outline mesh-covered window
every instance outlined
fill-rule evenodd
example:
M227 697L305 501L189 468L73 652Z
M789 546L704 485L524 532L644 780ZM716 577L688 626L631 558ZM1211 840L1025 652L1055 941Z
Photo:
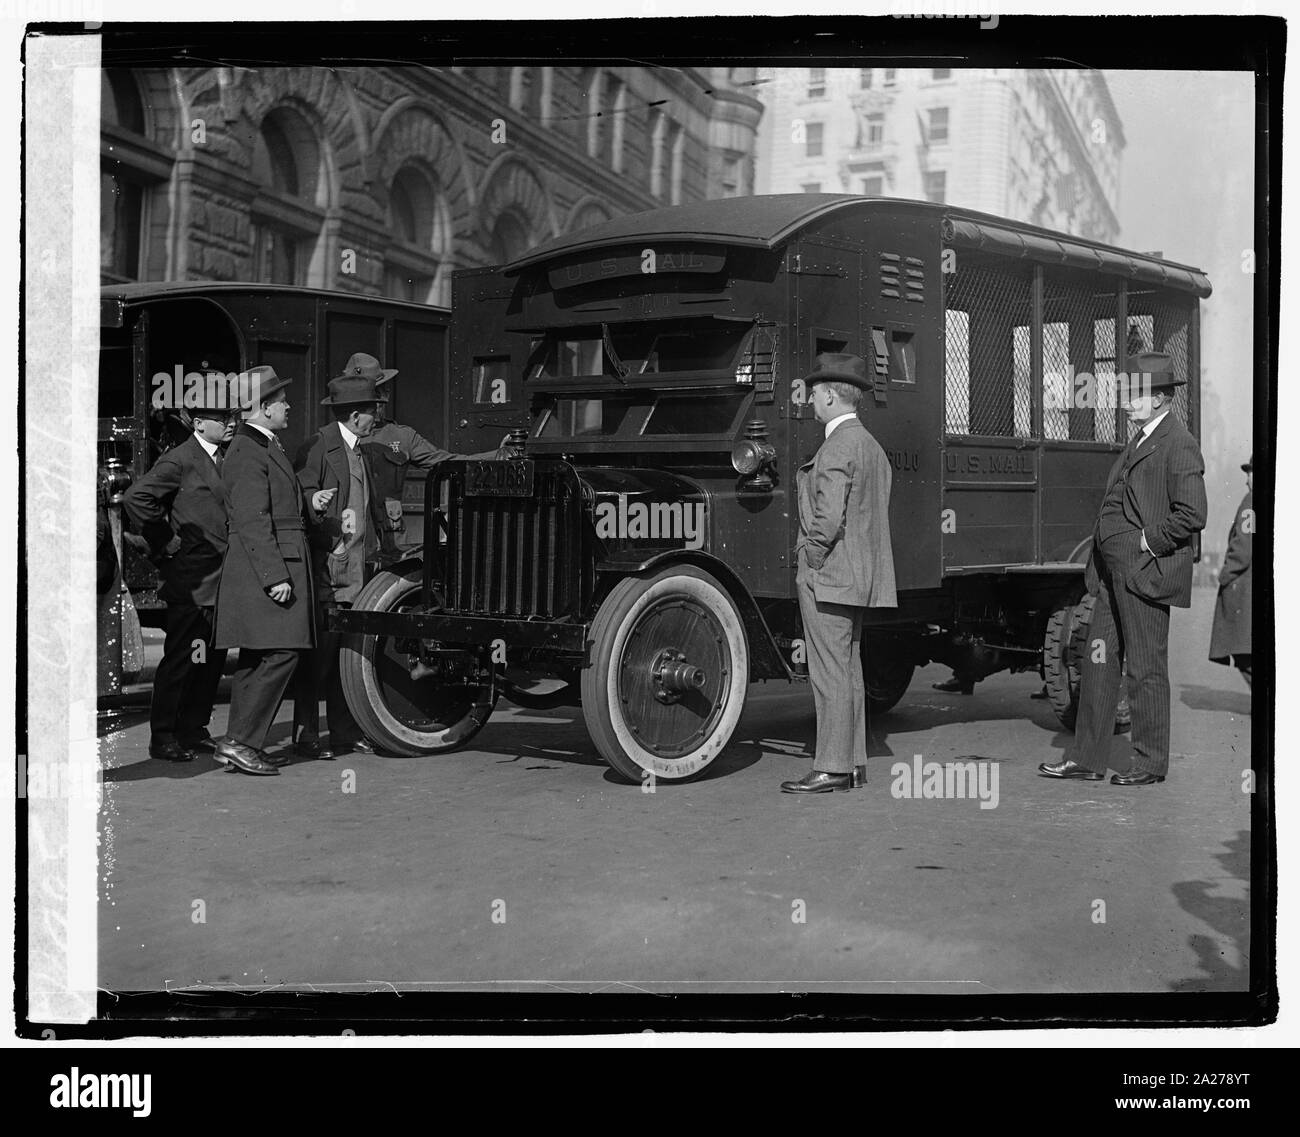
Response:
M1113 346L1118 292L1107 279L1044 269L1043 286L1043 438L1054 440L1114 441L1116 392Z
M1109 318L1095 318L1093 327L1094 357L1094 372L1096 383L1096 399L1095 418L1096 440L1106 442L1115 442L1117 437L1116 332L1116 321L1113 315Z
M1190 322L1195 298L1179 293L1130 284L1127 306L1129 321L1130 355L1134 351L1151 350L1165 352L1171 356L1176 375L1185 381L1188 377ZM1198 428L1189 399L1189 386L1184 384L1176 387L1174 411L1194 434ZM1135 346L1140 336L1142 346Z
M1122 342L1118 342L1118 282L1112 277L1044 265L1042 272L1042 438L1059 441L1125 442L1132 435L1122 411L1118 375L1133 354L1151 350L1169 352L1179 378L1188 378L1190 326L1195 299L1177 292L1131 283L1127 296L1127 319ZM1024 438L1033 436L1034 380L1031 367L1033 266L966 252L958 256L959 271L945 275L945 425L948 433ZM1186 384L1176 389L1175 410L1191 430L1196 429Z
M945 275L945 422L948 433L1028 438L1032 433L1032 403L1030 349L1032 268L984 258L968 253L959 256L957 271Z

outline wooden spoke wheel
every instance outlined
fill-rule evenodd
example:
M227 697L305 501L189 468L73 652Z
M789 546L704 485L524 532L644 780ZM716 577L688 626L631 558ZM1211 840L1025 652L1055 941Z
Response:
M638 782L647 770L657 778L679 780L697 775L718 756L731 738L743 710L749 677L749 650L743 623L728 593L713 577L696 568L677 566L647 578L628 578L616 585L599 610L592 629L594 648L591 664L581 675L582 705L588 731L600 754L617 773Z
M449 751L469 741L481 729L491 715L498 694L492 680L479 684L445 683L431 677L413 677L410 656L397 650L390 637L368 635L345 637L339 661L341 683L348 706L365 735L385 751L412 757ZM418 567L401 574L385 571L376 574L358 596L354 607L373 611L403 611L414 607L420 600L421 573Z

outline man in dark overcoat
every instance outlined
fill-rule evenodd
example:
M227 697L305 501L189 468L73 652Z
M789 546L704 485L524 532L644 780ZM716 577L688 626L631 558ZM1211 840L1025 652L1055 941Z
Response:
M328 407L334 418L303 445L293 463L304 494L313 508L309 541L317 606L316 648L302 657L294 683L295 747L301 755L328 758L353 751L374 752L346 705L338 670L342 636L327 627L330 610L352 605L366 581L366 562L373 559L378 546L382 503L376 494L361 443L373 428L379 398L374 378L345 373L330 380L322 405ZM318 710L320 693L325 693L329 746L321 747L318 734Z
M1123 406L1137 432L1112 466L1095 529L1084 585L1097 599L1080 662L1081 679L1074 745L1065 761L1038 766L1042 777L1101 781L1108 766L1122 672L1128 673L1133 755L1129 771L1112 775L1111 784L1131 786L1164 782L1168 770L1171 714L1167 655L1170 607L1190 607L1193 561L1192 539L1205 525L1207 509L1203 459L1196 441L1173 410L1176 388L1187 381L1177 376L1169 354L1145 351L1133 357Z
M866 700L860 638L866 608L897 606L889 511L892 471L886 455L856 414L863 393L871 384L863 358L838 352L817 355L814 371L805 377L809 400L825 435L815 457L798 468L797 481L800 532L796 547L796 580L817 723L813 769L802 779L781 783L781 792L806 794L850 790L855 767L867 763Z
M1252 557L1255 518L1253 507L1253 457L1241 467L1246 475L1248 490L1239 507L1229 534L1227 549L1219 576L1219 587L1212 630L1209 658L1216 663L1236 665L1248 685L1252 685Z
M146 475L129 487L123 501L124 511L146 541L163 580L160 596L167 604L165 648L154 678L150 717L150 756L171 761L191 761L196 750L215 748L207 729L227 653L213 646L214 616L218 582L227 542L226 496L221 474L222 448L234 433L236 408L225 399L215 406L189 409L192 436L166 452Z
M264 754L266 736L292 677L299 653L314 646L313 595L305 527L303 492L276 433L288 426L289 403L285 389L292 380L278 377L272 367L259 366L239 377L244 420L231 442L223 468L229 520L229 537L217 595L216 647L239 649L239 663L234 675L227 735L216 744L215 757L248 774L276 774L286 758Z

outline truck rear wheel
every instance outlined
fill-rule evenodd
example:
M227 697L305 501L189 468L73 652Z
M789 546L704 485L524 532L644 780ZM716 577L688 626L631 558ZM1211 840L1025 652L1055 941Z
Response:
M902 698L909 686L915 669L914 663L900 659L878 645L869 646L865 636L860 647L866 692L867 711L868 715L883 714L893 708Z
M592 628L594 647L591 663L581 676L582 707L589 734L599 753L616 772L633 782L642 780L647 770L656 778L678 781L698 774L718 756L730 740L743 710L749 677L749 649L743 622L727 591L705 572L678 565L646 578L627 578L616 585L599 609Z
M1086 593L1077 603L1064 604L1055 609L1048 620L1044 639L1043 660L1044 677L1049 700L1061 724L1068 730L1073 730L1077 719L1080 685L1079 659L1087 647L1087 637L1097 597ZM1121 695L1116 714L1115 733L1123 733L1131 727L1131 715L1128 702L1121 687Z
M410 757L441 753L454 749L474 737L490 717L498 695L492 680L479 685L445 684L430 678L412 679L407 655L397 652L390 637L367 635L345 637L340 653L340 679L348 707L364 734L382 750ZM421 571L417 566L400 574L388 571L378 572L357 597L354 607L370 611L395 612L415 607L420 601Z

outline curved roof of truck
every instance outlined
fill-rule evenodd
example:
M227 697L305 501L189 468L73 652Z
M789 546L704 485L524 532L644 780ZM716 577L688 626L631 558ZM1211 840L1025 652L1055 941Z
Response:
M376 302L427 311L434 306L390 297L319 288L248 281L212 281L187 280L114 283L100 285L101 301L114 301L129 304L158 300L196 297L216 299L224 295L261 294L301 297L308 296L319 297L329 300L352 302ZM446 313L450 309L438 309Z
M782 244L801 229L832 214L871 205L888 209L900 206L932 212L953 222L953 239L966 246L1053 263L1105 271L1206 296L1212 291L1207 276L1197 268L1083 238L946 204L860 195L799 193L719 199L625 215L545 242L505 267L510 274L564 256L643 240L715 242L771 250Z

